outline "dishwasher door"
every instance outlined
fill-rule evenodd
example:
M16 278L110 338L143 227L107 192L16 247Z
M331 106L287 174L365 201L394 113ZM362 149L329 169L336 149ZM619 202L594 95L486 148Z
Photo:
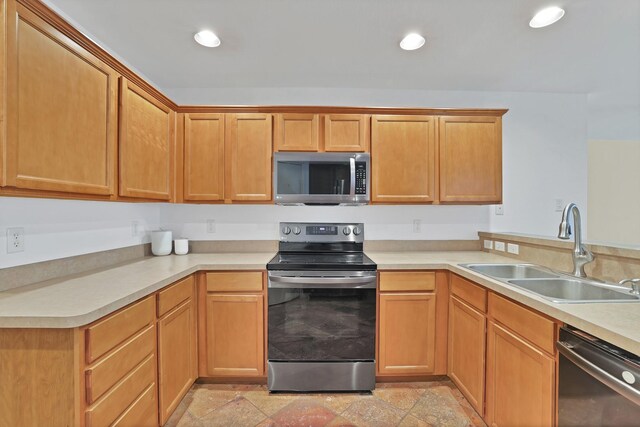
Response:
M613 427L640 426L640 359L635 355L630 354L580 331L562 328L557 346L560 353L559 375L558 426L595 427Z

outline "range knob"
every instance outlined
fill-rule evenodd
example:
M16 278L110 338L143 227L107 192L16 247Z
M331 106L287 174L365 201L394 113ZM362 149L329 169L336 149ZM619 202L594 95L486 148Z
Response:
M296 226L293 227L293 232L295 235L299 235L301 232L301 231L300 227Z
M342 231L344 235L348 235L347 236L351 233L351 229L347 226L345 227L344 227Z
M282 230L281 230L284 235L289 235L291 232L291 228L287 226L282 227Z
M362 230L358 227L356 227L358 226L354 227L353 232L355 236L356 234L356 236L361 234Z

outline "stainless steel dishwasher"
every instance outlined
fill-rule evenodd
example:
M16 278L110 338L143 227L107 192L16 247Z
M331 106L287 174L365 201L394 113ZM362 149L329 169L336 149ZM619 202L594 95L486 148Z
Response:
M558 423L560 427L569 426L592 427L613 427L640 426L640 358L615 346L572 327L562 327L557 345L560 354L559 373Z

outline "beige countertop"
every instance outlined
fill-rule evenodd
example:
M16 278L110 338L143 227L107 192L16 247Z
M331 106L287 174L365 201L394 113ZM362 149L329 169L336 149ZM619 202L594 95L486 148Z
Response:
M86 325L108 314L199 270L263 270L274 254L270 252L254 253L225 253L197 254L148 258L96 272L47 281L6 291L0 292L0 327L67 328ZM367 255L378 264L378 269L445 269L451 271L559 320L577 327L636 354L640 354L640 303L557 304L520 289L489 278L459 266L466 263L518 263L514 259L479 251L381 252L367 250Z

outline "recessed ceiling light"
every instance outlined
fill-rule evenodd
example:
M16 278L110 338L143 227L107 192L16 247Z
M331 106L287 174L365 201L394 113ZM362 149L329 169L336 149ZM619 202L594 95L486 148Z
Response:
M564 16L565 12L562 8L554 6L548 7L536 13L529 23L530 27L534 28L538 28L545 27L554 23L561 19Z
M415 50L421 48L425 43L425 38L417 33L410 33L402 39L400 43L400 47L404 50Z
M194 38L196 42L203 46L210 47L218 47L221 43L220 39L211 31L207 30L203 30L195 34Z

